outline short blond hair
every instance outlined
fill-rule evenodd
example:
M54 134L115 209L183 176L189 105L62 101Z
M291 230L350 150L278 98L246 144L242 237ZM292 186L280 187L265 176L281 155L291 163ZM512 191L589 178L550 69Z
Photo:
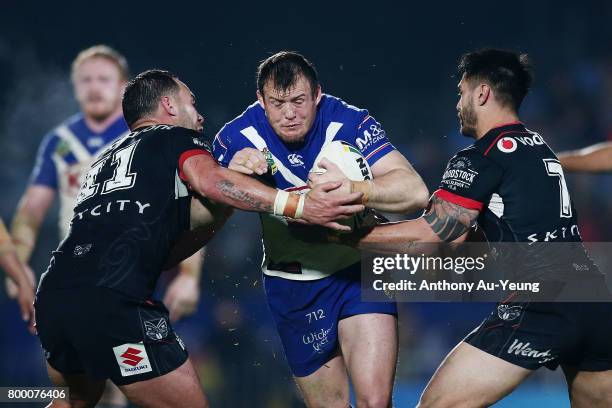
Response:
M109 46L100 44L101 45L95 45L79 52L72 64L71 73L72 80L74 79L75 73L79 66L85 61L94 58L103 58L110 61L116 65L122 78L126 81L129 79L129 67L126 58L116 50Z

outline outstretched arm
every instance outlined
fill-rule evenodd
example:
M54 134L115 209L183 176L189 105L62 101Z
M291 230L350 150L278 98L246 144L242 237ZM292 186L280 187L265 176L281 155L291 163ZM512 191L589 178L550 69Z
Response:
M612 172L612 142L604 142L587 147L579 150L559 153L558 156L564 170L574 172L591 172L595 173L600 172Z
M480 211L468 209L440 198L434 195L431 200L430 205L425 215L415 220L382 224L373 228L353 244L359 249L382 253L419 253L420 244L428 243L451 242L460 242L464 241L470 228L474 225ZM342 240L346 240L342 236L338 236Z
M321 225L340 230L347 230L347 227L334 221L364 210L364 205L352 204L361 199L362 194L357 192L340 196L328 194L332 190L337 189L342 183L329 183L323 184L310 191L306 196L274 189L251 177L222 167L208 154L199 154L186 159L182 165L182 173L185 179L195 191L208 199L247 211L265 212L297 219L301 218L311 223Z

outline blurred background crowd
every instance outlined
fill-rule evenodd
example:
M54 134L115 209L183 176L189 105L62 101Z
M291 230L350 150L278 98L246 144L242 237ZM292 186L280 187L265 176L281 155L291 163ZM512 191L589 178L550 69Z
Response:
M210 137L255 99L254 71L259 61L276 51L293 48L305 54L317 66L324 91L368 110L382 124L395 146L409 159L433 192L449 157L472 141L457 133L455 63L463 52L484 46L496 46L530 53L537 79L520 112L528 128L539 132L556 152L612 139L612 3L603 1L563 2L555 1L471 2L469 7L458 4L443 6L412 2L391 6L355 2L284 4L171 4L156 3L115 5L97 2L94 9L45 2L30 10L18 1L6 0L0 14L0 217L9 221L27 184L39 143L48 131L79 109L72 95L69 71L71 61L80 50L97 43L111 44L127 57L133 74L152 67L171 69L192 88L205 119L205 132ZM209 246L202 277L200 306L195 314L175 324L196 363L205 388L215 407L282 407L301 406L264 298L259 267L261 260L260 226L257 215L237 212ZM400 305L400 354L396 391L397 406L411 404L446 353L490 311L490 304L405 304ZM38 340L27 333L15 306L0 289L0 386L48 384ZM612 241L612 176L572 175L567 178L583 237L589 241ZM528 406L539 397L539 406L563 404L563 375L542 370L534 375L505 406ZM58 242L56 207L45 221L30 265L40 276Z

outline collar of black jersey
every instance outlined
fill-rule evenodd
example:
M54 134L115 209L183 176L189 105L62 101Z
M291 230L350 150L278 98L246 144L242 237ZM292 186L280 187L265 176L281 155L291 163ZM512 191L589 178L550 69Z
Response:
M513 122L507 123L496 126L488 131L484 136L476 141L476 143L485 143L489 142L489 143L499 136L503 133L506 133L514 131L524 131L525 127L524 123L519 121L515 121Z

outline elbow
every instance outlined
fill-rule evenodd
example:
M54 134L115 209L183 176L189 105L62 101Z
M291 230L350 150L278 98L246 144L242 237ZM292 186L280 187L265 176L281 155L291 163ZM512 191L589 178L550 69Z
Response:
M192 188L199 194L205 197L215 201L220 199L220 187L223 183L228 182L223 175L220 167L218 168L214 168L207 171L205 177L199 177L196 182L191 184Z
M425 184L421 180L414 192L414 205L419 209L423 209L427 207L429 202L429 195L430 197L429 191Z

